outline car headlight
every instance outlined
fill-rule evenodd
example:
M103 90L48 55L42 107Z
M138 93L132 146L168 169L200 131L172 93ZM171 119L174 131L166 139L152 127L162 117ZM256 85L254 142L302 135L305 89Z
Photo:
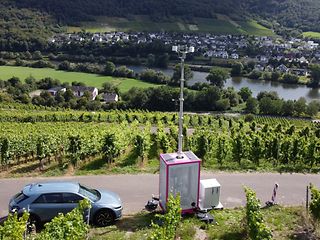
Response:
M20 208L19 206L12 206L10 209L10 210L12 213L17 212L21 209Z

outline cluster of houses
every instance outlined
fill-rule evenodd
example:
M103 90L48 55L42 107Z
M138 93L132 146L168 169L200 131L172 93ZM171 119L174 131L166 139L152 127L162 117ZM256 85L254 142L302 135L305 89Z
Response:
M168 45L184 44L190 46L194 46L197 52L205 57L210 58L253 60L256 64L256 69L261 71L266 70L275 70L284 73L291 72L298 75L308 75L307 69L310 61L320 63L320 51L319 44L313 41L296 38L292 38L288 40L278 37L259 37L240 35L221 35L193 33L179 33L159 32L155 33L137 32L126 33L124 32L109 32L105 33L89 33L59 34L48 40L52 43L57 44L64 44L74 42L91 41L112 44L120 41L125 42L138 43L149 43L158 39ZM303 69L296 69L290 70L283 62L305 63ZM255 56L247 56L248 48L258 49L259 55ZM278 66L268 64L270 59L283 60Z
M89 94L91 99L89 100L94 100L97 98L98 94L98 90L96 87L78 86L71 86L70 90L71 89L74 95L74 96L79 98L83 96L87 91ZM100 97L100 101L104 103L109 103L116 102L120 99L119 98L118 94L114 93L104 93L99 95ZM48 90L47 90L52 96L56 96L58 92L66 92L67 88L63 87L55 87Z

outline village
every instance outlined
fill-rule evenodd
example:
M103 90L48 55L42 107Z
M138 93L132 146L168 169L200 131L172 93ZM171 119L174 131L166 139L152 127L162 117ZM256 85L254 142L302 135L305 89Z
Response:
M196 54L205 58L230 59L245 62L253 61L255 64L255 70L263 72L263 71L270 72L277 71L281 73L289 73L301 76L308 76L309 72L308 67L309 63L320 63L320 53L319 44L311 40L307 40L298 38L293 38L286 40L280 37L266 37L238 35L224 35L185 33L176 33L162 32L154 33L134 32L130 33L118 32L111 32L107 33L67 33L55 35L53 38L49 39L49 43L59 45L68 44L75 42L92 42L112 45L120 42L125 43L137 44L150 43L154 41L160 41L169 46L180 44L181 45L195 46Z

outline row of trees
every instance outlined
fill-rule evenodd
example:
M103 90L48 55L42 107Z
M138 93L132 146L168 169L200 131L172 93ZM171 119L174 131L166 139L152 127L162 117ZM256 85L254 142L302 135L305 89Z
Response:
M32 103L39 106L56 107L61 107L65 108L94 110L115 108L122 109L142 109L154 111L177 111L179 91L178 89L166 86L145 89L133 88L126 93L122 94L122 101L108 105L102 105L98 96L95 101L91 101L91 96L88 91L80 98L75 97L67 82L62 84L59 80L49 78L45 78L38 81L32 77L27 77L24 84L17 76L5 81L0 80L0 88L6 89L6 92L0 94L0 102L11 102L15 101L27 104ZM198 91L185 90L185 109L188 111L224 111L237 106L241 103L245 102L245 111L249 113L269 115L294 116L302 116L307 117L316 115L320 107L318 101L313 101L308 103L302 98L298 100L290 100L286 101L279 98L275 92L262 92L258 94L257 98L253 98L250 88L242 88L238 93L232 88L222 89L221 85L225 81L215 72L226 74L218 70L212 70L206 79L211 80L212 84L221 86L213 86L208 84L198 84L192 87ZM46 90L58 86L67 87L67 92L59 92L54 96L44 90L39 96L29 97L30 92L39 89ZM154 81L166 81L167 77L152 70L148 70L141 74L142 78L154 79ZM115 86L109 83L105 83L99 92L114 92L120 94L119 89ZM85 85L82 83L72 82L72 85Z
M273 92L260 92L257 97L258 98L254 98L250 95L246 95L248 96L246 103L245 111L249 113L268 115L293 116L299 116L310 117L315 116L318 112L320 108L320 103L314 100L308 103L306 101L303 97L297 100L285 100L278 97L277 93Z
M242 64L241 62L237 62L232 65L231 74L233 76L246 76L252 79L261 80L273 81L285 83L290 84L296 84L300 83L298 75L290 73L282 73L278 71L264 71L266 72L260 71L255 69L255 63L253 62L249 62L246 64ZM320 77L320 65L318 64L311 64L308 68L310 71L310 81L308 82L308 86L313 87L319 87Z

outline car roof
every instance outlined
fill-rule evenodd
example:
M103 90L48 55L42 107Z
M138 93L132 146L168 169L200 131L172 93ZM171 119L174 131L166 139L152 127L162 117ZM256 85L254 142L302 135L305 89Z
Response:
M23 194L24 194L28 196L41 194L45 193L68 192L77 193L79 190L79 183L73 182L41 182L37 183L34 183L26 185L23 189Z

